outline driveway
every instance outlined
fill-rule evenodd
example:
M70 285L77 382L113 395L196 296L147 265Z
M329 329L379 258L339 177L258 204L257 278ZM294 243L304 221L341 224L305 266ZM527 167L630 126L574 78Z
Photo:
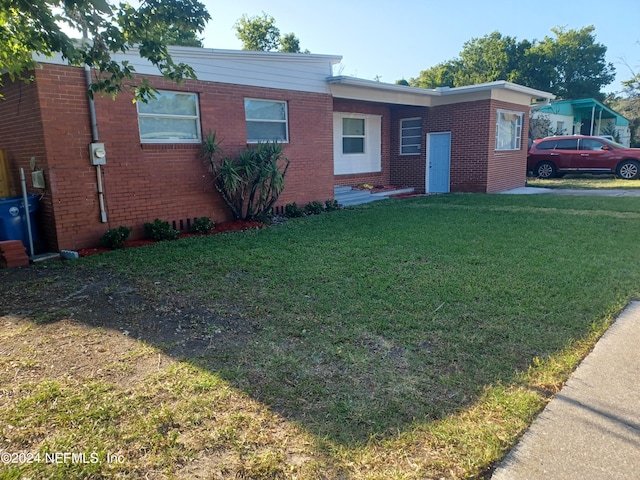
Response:
M562 195L585 196L601 196L624 197L640 197L640 189L556 189L533 187L522 187L514 189L499 192L503 194L551 194Z

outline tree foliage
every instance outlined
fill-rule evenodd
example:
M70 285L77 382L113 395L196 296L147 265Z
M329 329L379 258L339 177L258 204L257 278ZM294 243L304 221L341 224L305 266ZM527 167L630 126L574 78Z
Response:
M517 40L513 37L503 35L496 31L481 38L473 38L465 43L459 57L439 64L421 72L417 78L409 79L412 85L427 88L433 88L443 86L455 87L499 80L504 80L522 84L537 89L553 93L560 98L581 98L590 97L602 99L601 88L613 82L615 71L613 65L605 61L606 47L596 42L593 25L576 30L557 27L552 29L553 37L546 36L542 41Z
M28 79L28 71L34 68L33 54L48 56L58 53L72 65L87 65L95 68L97 73L90 88L90 93L104 92L113 96L122 91L126 80L133 78L135 70L130 64L114 60L113 55L137 47L140 55L156 66L165 78L178 82L185 78L196 78L193 69L186 64L174 62L167 48L172 44L195 44L199 41L196 35L202 32L210 16L204 5L197 0L142 0L137 8L125 2L115 6L107 0L0 0L0 69L7 71L12 78ZM144 100L153 92L147 83L143 82L133 88L138 99ZM63 26L75 31L78 37L83 36L83 40L74 39Z
M236 31L236 36L242 41L242 50L263 51L277 51L289 53L301 53L300 42L294 33L288 33L281 37L280 30L275 26L275 18L263 12L261 16L249 16L245 14L233 24Z

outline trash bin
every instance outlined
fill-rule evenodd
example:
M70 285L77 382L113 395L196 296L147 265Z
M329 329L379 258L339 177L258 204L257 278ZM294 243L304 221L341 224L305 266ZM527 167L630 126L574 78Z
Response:
M28 229L23 197L12 197L0 198L0 241L9 240L21 240L26 250L27 254L31 254L29 244ZM39 236L37 224L34 213L39 209L39 195L31 194L27 198L29 209L29 215L31 226L32 237L34 248L34 253L40 253L42 250L42 241Z

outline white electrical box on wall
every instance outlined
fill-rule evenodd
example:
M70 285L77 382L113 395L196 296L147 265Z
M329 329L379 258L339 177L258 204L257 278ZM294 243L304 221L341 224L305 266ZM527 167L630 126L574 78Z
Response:
M36 170L32 172L32 183L34 188L44 189L46 185L45 186L44 174L43 170Z
M90 154L91 164L95 166L96 165L106 165L106 153L104 143L90 143Z

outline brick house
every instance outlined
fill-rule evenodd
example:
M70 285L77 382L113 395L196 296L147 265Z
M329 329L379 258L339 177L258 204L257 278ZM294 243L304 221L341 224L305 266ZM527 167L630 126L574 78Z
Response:
M29 183L29 192L40 194L40 231L48 251L95 246L105 230L123 225L134 227L133 238L142 236L144 223L158 217L184 227L189 219L206 215L219 222L231 218L226 206L213 187L209 167L198 155L203 135L212 130L221 140L227 156L265 139L276 139L284 143L284 152L291 162L286 179L286 187L276 206L333 198L334 185L390 184L414 187L419 192L493 192L525 185L528 107L532 98L553 98L550 94L503 81L461 88L428 90L331 75L333 66L341 61L339 56L217 50L177 47L171 51L176 61L188 63L194 68L199 80L188 80L179 85L164 80L134 52L117 58L129 61L159 92L157 100L135 104L128 93L114 99L96 96L94 103L95 122L91 122L91 108L86 93L86 70L68 66L59 58L41 59L32 83L12 82L4 76L0 109L0 147L8 153L13 193L19 194L19 169L44 171L44 189Z

